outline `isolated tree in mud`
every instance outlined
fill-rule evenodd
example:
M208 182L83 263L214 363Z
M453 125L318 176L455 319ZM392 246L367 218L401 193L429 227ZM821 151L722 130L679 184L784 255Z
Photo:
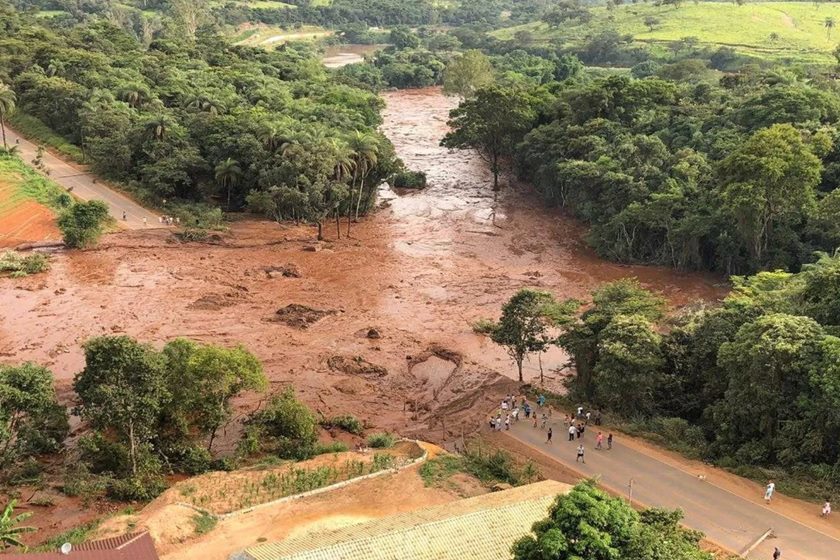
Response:
M478 90L473 98L462 101L458 107L451 111L448 124L452 130L441 140L441 145L449 148L472 149L489 165L493 174L493 188L496 193L499 189L499 178L503 158L512 156L516 145L530 129L537 116L528 90L520 87L495 86Z
M97 242L102 233L104 223L108 217L109 213L107 205L103 202L98 200L93 200L86 202L76 202L60 214L58 220L58 226L62 233L64 241L68 247L79 248L89 247Z
M150 443L154 436L159 413L168 395L164 376L165 362L163 356L148 345L141 344L127 336L93 338L84 345L86 367L74 377L73 388L81 400L75 411L96 430L103 434L113 434L118 442L127 446L131 475L138 475L139 455L150 453Z
M488 57L479 50L468 50L458 57L449 62L444 72L443 85L443 92L448 95L456 95L466 99L471 97L477 90L492 84L494 77L493 67Z
M55 452L59 449L69 430L66 408L57 403L54 386L54 378L49 370L31 363L26 363L19 366L0 366L0 481L4 478L3 474L13 474L12 468L20 459L38 454Z
M544 351L553 341L550 334L552 328L566 323L571 320L571 312L577 308L577 302L566 302L560 305L549 292L524 289L518 292L503 306L500 320L489 328L490 337L496 343L504 347L517 366L519 382L523 381L522 369L524 360L530 353Z

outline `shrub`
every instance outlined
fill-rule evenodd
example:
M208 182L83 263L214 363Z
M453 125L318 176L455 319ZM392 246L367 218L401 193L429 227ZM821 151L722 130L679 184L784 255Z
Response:
M326 444L319 443L315 445L313 452L314 455L320 455L330 453L335 453L344 452L348 451L348 446L343 442L337 441Z
M367 443L369 447L374 448L388 448L392 447L395 442L395 438L392 434L385 432L374 434L367 438Z
M49 267L49 260L47 256L41 253L32 253L25 255L12 251L4 251L0 256L0 273L7 273L11 276L17 278L46 271Z
M103 231L103 225L108 217L109 213L107 205L103 202L98 200L93 200L86 202L77 202L61 213L58 219L58 226L62 233L65 243L71 248L82 248L92 246L97 242Z
M114 499L122 501L149 501L155 498L166 489L166 484L164 478L154 473L143 474L123 479L113 479L109 481L107 492L108 496Z
M421 171L403 171L394 175L390 184L395 188L416 189L424 189L427 185L427 177L425 173Z
M361 435L364 429L362 423L355 417L351 415L339 415L322 421L321 426L328 429L331 428L338 428L355 435Z
M272 452L283 458L304 459L312 456L317 438L317 423L310 409L297 400L291 388L287 388L282 394L272 397L264 409L256 411L248 420L243 442L239 448L246 453L263 450Z
M85 465L81 463L76 463L73 467L65 473L64 482L61 492L70 497L79 497L84 507L88 507L91 503L104 497L107 490L107 479L90 473Z
M207 513L197 513L192 518L195 529L195 533L199 535L203 535L208 533L214 529L218 521L216 517Z
M373 459L370 471L371 473L395 467L395 457L388 453L375 453Z

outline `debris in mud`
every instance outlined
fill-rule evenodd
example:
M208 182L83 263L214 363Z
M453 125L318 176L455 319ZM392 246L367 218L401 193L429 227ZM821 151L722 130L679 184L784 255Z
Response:
M230 292L219 294L210 294L203 296L190 304L186 307L191 310L206 310L213 311L239 304L245 299L245 295L242 290L234 292Z
M387 369L383 367L369 362L360 356L349 356L335 355L330 357L327 361L328 366L334 370L353 375L382 377L388 374Z
M367 332L366 337L369 339L379 339L381 338L381 334L379 330L378 329L371 327Z
M305 329L316 323L325 317L337 313L332 310L322 310L313 308L299 304L290 304L277 311L272 320L276 322L280 322L294 328Z
M310 244L312 245L307 245L303 247L303 250L309 252L317 252L321 251L322 247L320 244Z
M296 265L290 263L280 266L268 266L263 268L264 271L269 278L276 278L280 277L293 278L301 278L302 274Z

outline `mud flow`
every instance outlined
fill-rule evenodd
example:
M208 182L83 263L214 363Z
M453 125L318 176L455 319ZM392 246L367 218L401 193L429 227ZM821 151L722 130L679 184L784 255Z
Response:
M431 440L478 425L484 410L504 393L515 391L515 369L505 352L472 331L471 324L479 318L497 318L501 304L522 286L550 290L559 298L585 298L591 289L606 281L633 275L677 305L721 296L724 290L721 278L677 273L662 268L621 266L598 259L582 242L582 226L552 210L547 210L522 187L506 185L495 203L489 174L478 157L438 147L455 100L441 95L438 89L387 92L384 130L409 168L426 171L430 186L423 191L399 194L383 188L383 208L337 239L334 225L325 225L326 242L314 246L315 228L241 219L215 244L183 243L166 230L124 232L108 236L98 249L54 255L51 273L20 280L0 279L0 361L14 363L32 360L53 369L62 395L68 401L70 381L83 364L82 343L93 336L124 333L158 345L178 336L225 345L244 344L262 360L274 391L292 383L302 399L323 415L353 413L375 427ZM544 353L540 362L548 384L558 385L561 376L553 371L567 361L561 350ZM525 365L526 382L539 377L540 363L535 358ZM257 397L246 397L238 403L242 414L252 409ZM236 442L237 427L231 426L224 437L228 450Z

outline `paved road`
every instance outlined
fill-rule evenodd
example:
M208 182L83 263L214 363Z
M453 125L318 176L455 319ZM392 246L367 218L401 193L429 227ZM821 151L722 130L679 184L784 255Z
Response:
M712 540L739 554L771 527L777 538L767 540L747 558L770 560L774 545L783 551L783 560L840 560L840 541L791 519L763 504L752 502L639 451L621 444L619 433L611 451L594 449L595 434L587 430L584 437L586 464L575 463L578 441L570 442L561 421L553 424L553 444L545 445L545 431L534 428L530 422L520 420L505 433L530 446L537 448L563 464L577 470L587 477L598 476L602 484L614 491L627 495L629 479L633 479L633 499L647 506L658 506L685 511L685 524L703 532Z
M43 157L44 163L50 174L50 178L62 186L68 189L72 188L72 193L83 200L102 200L108 205L111 215L122 226L128 229L139 229L157 227L163 227L159 222L159 216L141 206L126 196L95 180L94 176L46 151ZM13 146L17 142L22 160L29 165L36 156L37 146L21 136L15 131L6 127L8 145ZM121 219L124 211L126 215L126 220ZM142 222L145 217L146 223Z

